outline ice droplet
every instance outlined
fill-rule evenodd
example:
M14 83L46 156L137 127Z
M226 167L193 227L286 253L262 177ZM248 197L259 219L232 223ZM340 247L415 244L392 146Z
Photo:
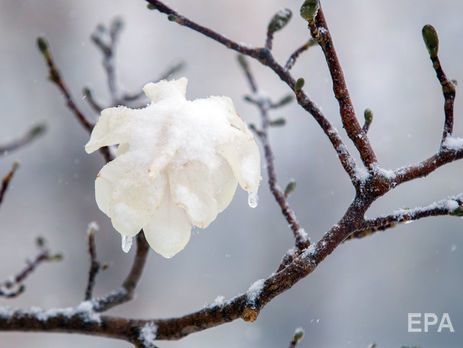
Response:
M258 204L258 196L257 192L249 192L248 195L248 203L251 208L256 208Z
M132 237L126 236L127 235L122 235L122 249L124 253L128 253L130 251L132 244L133 240Z

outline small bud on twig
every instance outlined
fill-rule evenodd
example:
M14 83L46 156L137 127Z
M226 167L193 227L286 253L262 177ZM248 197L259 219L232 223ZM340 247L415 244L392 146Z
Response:
M365 122L363 128L362 128L364 133L367 133L371 124L373 120L373 113L371 109L367 108L364 112L364 116Z
M438 54L439 42L438 36L436 31L434 27L431 25L425 25L422 30L422 34L424 42L429 53L431 58L436 58Z
M287 25L290 20L292 16L292 14L291 10L287 9L282 9L275 14L271 20L268 26L268 33L274 33L281 30L282 29Z
M37 40L37 44L40 51L44 54L46 53L48 49L48 45L45 39L41 37L40 36Z
M315 16L316 16L320 6L319 5L319 1L317 0L306 0L303 4L300 10L300 14L302 18L303 18L310 23L314 22Z
M29 135L31 137L35 137L40 135L44 133L46 129L46 127L44 124L40 124L35 126L31 129L30 128Z
M284 192L284 196L287 198L296 188L296 182L295 180L291 180L287 185Z
M305 334L305 332L303 328L297 328L294 333L293 340L297 342L298 343L302 340Z
M295 89L296 93L297 92L301 91L304 86L305 82L306 81L302 78L300 78L296 81L294 89Z
M156 6L152 5L154 4L149 3L148 5L147 3L147 9L152 10L156 10Z
M272 104L272 108L277 108L282 107L292 102L294 98L293 95L290 94L284 97L277 103L273 105Z
M373 119L373 113L371 109L367 108L368 109L365 109L364 113L365 123L367 124L371 124Z
M273 127L278 126L276 127L280 126L284 126L286 124L286 120L284 118L280 118L275 120L274 120L270 122L270 126L275 126Z

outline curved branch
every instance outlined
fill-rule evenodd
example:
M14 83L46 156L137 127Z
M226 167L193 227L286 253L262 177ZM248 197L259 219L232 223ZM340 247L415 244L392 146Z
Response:
M102 312L121 304L131 300L133 297L135 289L141 277L145 265L149 250L149 246L145 238L143 231L142 231L136 236L137 247L133 263L130 271L120 289L116 290L101 298L93 299L93 307L96 312Z

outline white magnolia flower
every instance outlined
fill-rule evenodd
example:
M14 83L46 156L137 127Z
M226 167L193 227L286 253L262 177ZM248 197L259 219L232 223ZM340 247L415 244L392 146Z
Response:
M144 91L152 102L144 109L132 109L121 106L103 110L85 148L89 154L104 146L119 144L116 158L102 168L95 181L96 200L99 208L111 218L113 226L122 235L126 250L131 246L127 243L142 229L150 246L162 256L170 258L183 249L189 240L192 225L205 228L228 206L234 195L238 182L242 188L250 193L250 205L256 206L255 200L260 180L260 154L252 134L236 112L230 97L212 97L190 101L185 99L187 79L146 84Z

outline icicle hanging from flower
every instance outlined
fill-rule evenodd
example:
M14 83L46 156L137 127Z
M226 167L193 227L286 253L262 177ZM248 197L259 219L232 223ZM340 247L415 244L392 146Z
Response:
M122 248L126 253L130 248L132 238L142 229L151 248L166 258L170 258L183 249L189 240L192 225L205 228L228 206L234 195L238 182L249 194L249 205L257 206L257 191L261 179L259 150L252 134L238 115L230 98L226 97L212 97L190 101L185 98L188 79L182 78L178 80L149 83L144 87L144 92L151 100L151 104L142 109L132 109L122 106L104 109L85 148L89 154L104 146L119 144L115 159L102 168L95 181L95 193L98 206L111 220L114 227L122 236Z

